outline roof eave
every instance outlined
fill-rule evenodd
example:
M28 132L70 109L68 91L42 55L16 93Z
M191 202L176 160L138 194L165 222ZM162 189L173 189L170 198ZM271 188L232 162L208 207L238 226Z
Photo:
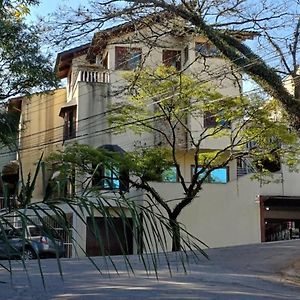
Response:
M55 66L55 71L57 75L60 79L62 79L66 77L68 73L68 71L72 63L73 58L87 53L90 46L90 43L89 43L82 45L59 53L57 55Z

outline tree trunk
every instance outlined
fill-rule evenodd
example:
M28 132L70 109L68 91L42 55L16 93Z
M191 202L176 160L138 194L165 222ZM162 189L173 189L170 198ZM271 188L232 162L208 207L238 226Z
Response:
M176 219L170 218L171 233L172 237L172 252L179 251L181 250L181 244L180 231L180 227L178 222Z
M296 74L293 79L294 89L294 95L296 100L300 102L300 75Z

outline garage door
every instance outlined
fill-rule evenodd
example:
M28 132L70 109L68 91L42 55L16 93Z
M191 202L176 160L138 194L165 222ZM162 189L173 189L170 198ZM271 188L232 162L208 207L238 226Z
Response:
M87 255L92 256L112 255L131 254L133 253L133 232L132 219L128 218L125 223L121 218L110 218L109 221L106 220L102 217L97 217L93 218L89 217L87 219L86 242L86 249Z
M260 196L261 229L262 242L275 241L280 240L300 238L300 197L296 196Z

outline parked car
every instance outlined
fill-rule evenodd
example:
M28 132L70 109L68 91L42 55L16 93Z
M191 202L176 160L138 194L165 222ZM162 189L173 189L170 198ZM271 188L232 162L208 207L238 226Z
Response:
M0 236L0 258L5 259L22 258L26 260L38 258L49 257L62 257L65 255L65 251L64 244L62 240L55 231L49 229L42 226L34 226L30 225L25 228L17 228L5 229Z

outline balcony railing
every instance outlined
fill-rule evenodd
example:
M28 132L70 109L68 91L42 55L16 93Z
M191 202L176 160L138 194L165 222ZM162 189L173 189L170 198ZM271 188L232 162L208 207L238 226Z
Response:
M109 71L100 66L94 65L81 65L75 67L73 72L71 81L69 82L68 89L68 99L72 99L75 90L76 90L78 82L97 83L109 83Z
M108 83L109 81L109 75L107 71L105 72L98 71L84 70L79 70L78 74L77 81L85 82L98 83Z

